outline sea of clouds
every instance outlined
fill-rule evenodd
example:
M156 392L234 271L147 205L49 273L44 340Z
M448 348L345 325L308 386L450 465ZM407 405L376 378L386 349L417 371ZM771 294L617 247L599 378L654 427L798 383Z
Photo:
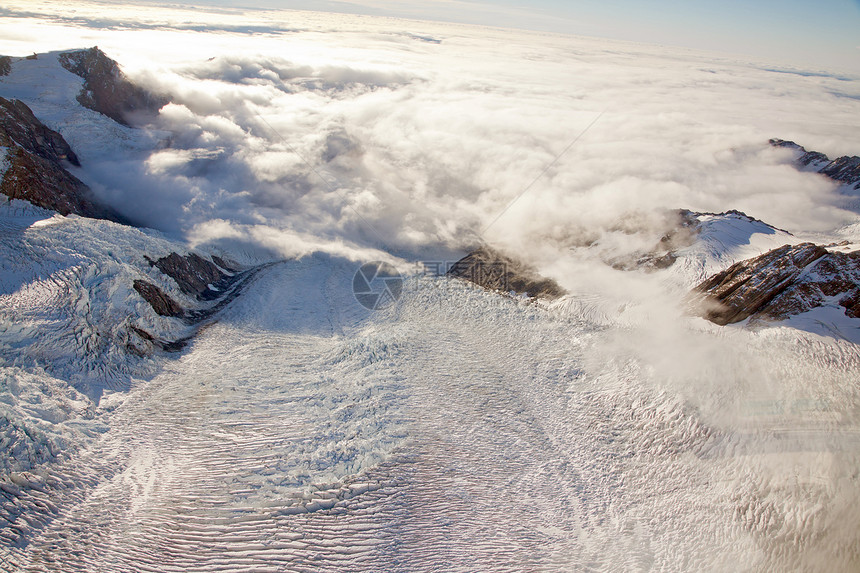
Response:
M728 56L604 40L446 24L302 12L128 7L75 3L74 9L59 9L57 3L13 3L0 14L7 30L0 52L15 55L96 45L119 62L135 81L173 98L156 122L158 149L130 155L121 145L93 154L83 173L97 192L134 220L203 245L247 240L288 256L324 249L358 259L376 250L411 260L449 258L482 242L506 248L541 265L574 248L594 244L624 254L654 243L673 222L666 211L679 208L717 212L735 208L795 233L832 231L854 220L828 182L790 167L791 153L768 147L769 137L787 138L837 157L859 150L860 80Z

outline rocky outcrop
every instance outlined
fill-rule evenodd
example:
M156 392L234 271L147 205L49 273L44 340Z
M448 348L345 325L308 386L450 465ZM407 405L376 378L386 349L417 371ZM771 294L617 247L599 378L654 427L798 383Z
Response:
M63 53L58 58L64 68L84 79L83 88L77 99L81 105L98 112L124 125L142 124L150 121L169 100L151 93L129 81L120 69L118 64L96 47L90 49Z
M540 276L530 267L524 264L487 247L480 247L453 265L447 275L467 280L487 289L507 293L512 292L540 298L555 299L566 293L554 280Z
M671 226L656 245L651 250L635 252L622 257L617 257L607 261L613 268L619 270L630 271L642 269L646 271L654 271L669 268L674 264L678 257L678 251L693 244L699 231L700 222L697 218L705 213L697 213L684 209L679 209L669 215Z
M63 137L40 122L23 102L0 97L0 147L5 147L7 167L0 181L0 193L14 199L26 200L38 206L56 211L64 215L75 214L93 218L99 218L122 222L122 218L113 210L99 203L86 185L66 170L64 163L80 165L79 160Z
M76 166L80 166L79 160L69 145L59 133L50 129L39 121L28 106L19 100L10 100L0 97L0 146L11 147L17 146L22 148L28 152L55 163L66 161Z
M702 315L716 324L722 325L739 322L748 318L755 320L781 320L829 304L836 304L843 307L846 315L853 318L860 318L860 251L846 253L829 251L824 247L810 243L803 243L796 245L786 245L757 257L737 263L707 280L694 290L695 297L702 303Z
M231 275L221 271L216 264L201 257L194 253L182 256L174 252L155 261L147 257L148 262L153 266L157 267L161 272L174 279L182 292L196 297L203 300L210 300L218 297L226 283L230 282Z
M134 280L133 287L140 294L142 298L148 302L156 313L162 316L175 317L183 317L185 313L184 309L174 300L162 291L158 286L143 280Z
M149 264L174 280L179 290L205 304L192 304L184 308L176 300L152 283L139 279L134 281L134 288L152 307L158 315L180 318L188 325L199 325L217 314L239 295L256 274L276 263L271 263L243 269L216 256L212 256L213 262L195 253L183 256L174 252L157 260L143 256ZM181 350L194 334L183 339L174 341L158 340L156 346L170 352Z
M606 260L609 265L618 270L628 271L643 270L649 272L670 268L687 248L691 247L700 241L710 241L716 230L721 236L721 242L729 241L748 242L750 235L756 233L775 234L779 233L789 236L792 234L767 224L738 210L731 210L720 213L696 212L685 209L680 209L671 213L667 219L669 226L662 238L651 249L637 251L623 256L619 256Z
M0 56L0 76L7 76L11 71L11 65L12 61L10 56Z
M825 154L814 151L809 151L792 141L777 139L771 139L769 143L775 147L794 149L798 154L796 161L799 166L811 168L837 182L846 185L852 186L856 189L860 188L860 156L844 156L831 161Z

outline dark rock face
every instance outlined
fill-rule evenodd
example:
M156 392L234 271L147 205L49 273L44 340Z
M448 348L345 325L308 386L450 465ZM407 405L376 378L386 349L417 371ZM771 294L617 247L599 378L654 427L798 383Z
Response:
M214 263L205 259L194 253L188 255L184 257L176 253L171 254L156 261L148 260L151 265L155 266L165 274L174 279L182 292L206 300L216 298L218 291L209 288L209 284L215 286L230 279L229 275L222 273Z
M860 157L856 156L843 156L831 162L819 172L833 179L848 184L852 184L856 187L860 187Z
M541 276L528 266L487 247L480 247L453 265L447 275L467 280L487 289L499 291L504 293L513 292L539 298L555 299L566 293L555 281Z
M108 57L96 47L85 50L61 53L58 59L64 68L84 79L84 86L77 99L83 106L103 114L119 123L127 126L136 123L145 123L156 115L161 107L168 103L168 99L153 94L131 83L122 72L116 62Z
M22 148L28 152L55 163L65 160L76 166L80 166L79 160L63 137L57 132L50 129L39 121L28 106L19 100L10 100L0 97L0 146L8 147L17 146Z
M79 166L79 160L62 136L41 123L22 101L0 98L0 146L6 147L8 167L0 182L0 193L14 199L23 199L41 207L54 210L65 216L72 213L88 217L106 219L122 223L122 218L115 212L97 201L88 187L65 169L63 161Z
M150 304L155 312L161 316L176 317L183 317L185 313L184 309L175 301L155 285L143 280L135 280L133 285L135 290Z
M0 76L4 76L8 75L11 71L11 57L7 56L0 56Z
M813 168L820 173L837 182L848 185L853 185L855 189L860 187L860 156L844 156L831 161L824 153L809 151L794 142L778 139L771 139L770 144L774 146L792 149L800 153L796 161L800 166Z
M786 245L755 258L740 262L715 275L697 287L693 292L703 299L703 316L716 324L723 325L738 322L750 317L756 320L782 320L824 305L834 298L849 317L860 318L860 251L845 253L827 251L824 247L809 243L796 245Z

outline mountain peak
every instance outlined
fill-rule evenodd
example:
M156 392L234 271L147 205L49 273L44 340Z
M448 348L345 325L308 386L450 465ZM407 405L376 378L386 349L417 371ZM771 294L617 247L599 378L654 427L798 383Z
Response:
M87 108L103 114L126 126L146 121L157 114L158 110L169 102L167 98L153 94L129 81L116 62L95 46L89 49L60 53L59 63L66 69L84 80L83 88L77 99L80 104Z
M770 144L775 147L788 148L798 152L796 163L802 167L808 167L841 184L853 186L855 188L860 188L860 156L843 156L833 160L823 153L815 151L808 151L802 146L792 141L777 139L771 139Z

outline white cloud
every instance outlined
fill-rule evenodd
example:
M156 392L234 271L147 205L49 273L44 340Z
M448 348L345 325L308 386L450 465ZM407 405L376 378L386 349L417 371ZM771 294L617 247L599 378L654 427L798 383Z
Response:
M775 73L757 64L623 43L422 23L293 12L190 11L136 6L111 11L112 24L100 26L104 7L82 2L75 12L79 28L44 12L39 18L8 18L0 24L17 32L0 42L0 53L99 45L141 83L172 93L174 102L161 113L160 127L171 133L170 146L139 158L108 157L85 166L97 189L127 212L170 232L183 233L216 218L238 225L257 225L420 257L467 247L602 110L606 114L487 231L486 240L523 252L555 250L595 241L611 249L631 250L657 238L665 226L664 210L682 207L712 211L738 209L794 232L821 231L841 226L854 215L838 210L831 186L817 177L791 169L787 153L767 148L769 137L783 137L835 155L859 150L857 83L821 76Z

